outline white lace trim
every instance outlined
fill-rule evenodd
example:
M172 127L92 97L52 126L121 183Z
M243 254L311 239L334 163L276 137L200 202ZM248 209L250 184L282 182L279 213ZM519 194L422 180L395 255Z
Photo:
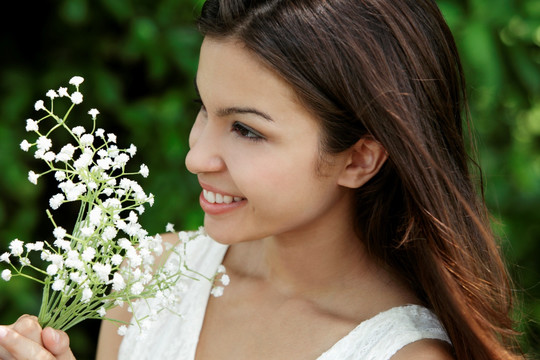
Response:
M379 314L374 317L363 322L338 342L329 350L320 356L318 360L332 360L336 359L345 360L361 359L366 360L388 360L398 351L405 346L421 339L436 339L451 343L444 329L435 315L427 308L415 304L393 308Z

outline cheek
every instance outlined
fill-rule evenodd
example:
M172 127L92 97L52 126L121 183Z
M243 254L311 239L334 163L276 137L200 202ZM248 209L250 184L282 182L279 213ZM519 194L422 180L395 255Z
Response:
M262 152L256 155L252 153L248 156L240 157L236 159L243 159L231 164L231 174L237 174L235 181L248 199L252 197L254 201L258 198L263 199L267 205L272 203L291 202L302 201L305 197L309 197L312 192L320 188L321 184L316 173L315 160L311 154L304 154L301 156L291 156L289 153L278 156ZM238 170L235 172L232 168L233 166Z

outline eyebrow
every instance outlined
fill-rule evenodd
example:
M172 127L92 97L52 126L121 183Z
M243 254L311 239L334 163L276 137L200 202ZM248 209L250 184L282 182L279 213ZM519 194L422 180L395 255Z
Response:
M252 114L262 118L269 121L274 121L272 117L266 113L250 107L228 107L224 108L218 109L217 114L220 117L224 117L236 114ZM196 78L194 78L194 87L198 97L201 98L197 85Z

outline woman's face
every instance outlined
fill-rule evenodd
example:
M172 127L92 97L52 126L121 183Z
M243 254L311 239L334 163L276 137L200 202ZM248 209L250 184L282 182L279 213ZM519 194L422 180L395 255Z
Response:
M202 45L196 83L202 102L201 109L192 128L189 139L190 149L186 159L187 169L197 175L203 190L200 197L200 204L205 213L205 229L216 240L226 244L275 236L296 235L306 231L312 234L320 227L326 227L339 217L345 216L342 199L349 191L337 185L340 156L333 158L333 166L325 165L324 176L318 175L320 129L316 120L296 100L292 88L278 76L267 68L238 42L206 38Z

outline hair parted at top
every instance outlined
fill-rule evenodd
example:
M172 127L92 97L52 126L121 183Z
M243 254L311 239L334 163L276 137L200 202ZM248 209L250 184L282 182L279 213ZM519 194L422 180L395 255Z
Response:
M456 359L521 359L511 316L513 302L512 286L489 222L489 215L484 204L481 173L471 158L474 154L462 69L454 39L435 2L431 0L207 0L197 24L203 35L217 39L240 41L258 58L290 84L303 104L320 122L322 130L321 153L338 153L347 149L364 136L371 136L386 148L388 159L376 176L356 191L356 224L359 236L372 254L403 276L423 302L439 316L453 342Z

